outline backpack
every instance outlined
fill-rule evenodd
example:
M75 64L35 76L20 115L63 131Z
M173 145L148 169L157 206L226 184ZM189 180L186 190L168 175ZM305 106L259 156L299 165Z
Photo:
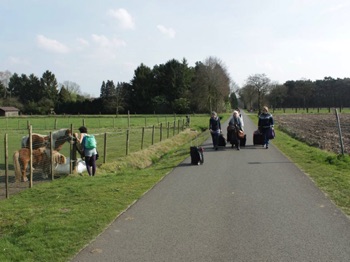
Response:
M85 135L84 140L85 138L84 147L86 149L92 149L96 148L97 143L95 138L94 135Z

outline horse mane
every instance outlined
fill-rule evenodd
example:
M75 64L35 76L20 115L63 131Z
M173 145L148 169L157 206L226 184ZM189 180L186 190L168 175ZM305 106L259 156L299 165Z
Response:
M52 134L53 140L54 150L58 151L61 150L62 147L65 142L68 141L72 140L73 137L72 137L70 129L59 129L61 130L54 131Z
M71 130L69 129L63 128L52 132L52 136L54 141L61 137L64 137L71 136Z
M54 163L57 164L66 164L66 157L62 154L61 154L57 151L53 151L53 155Z

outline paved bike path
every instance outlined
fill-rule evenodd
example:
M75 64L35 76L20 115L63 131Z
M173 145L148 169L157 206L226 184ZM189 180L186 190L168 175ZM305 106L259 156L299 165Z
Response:
M252 144L252 135L256 127L248 117L243 114L247 136L247 146L239 151L232 149L229 145L216 151L212 149L211 138L203 144L205 151L205 163L200 166L191 166L189 157L171 172L151 190L120 216L96 239L78 254L72 261L76 262L103 261L202 261L350 261L350 220L315 186L311 180L277 149L272 144L268 150Z

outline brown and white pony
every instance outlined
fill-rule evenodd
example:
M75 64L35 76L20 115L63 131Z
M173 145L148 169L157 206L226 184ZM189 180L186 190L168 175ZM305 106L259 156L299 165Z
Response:
M16 180L17 182L22 181L28 181L26 174L27 169L30 161L30 150L27 148L22 148L13 154L13 161L15 172ZM43 178L47 178L50 173L51 167L51 163L50 150L44 147L32 150L32 156L33 168L41 168L43 172ZM53 150L53 160L55 165L60 164L66 164L66 157L58 152Z
M69 129L62 129L55 131L52 133L54 149L52 150L59 151L62 149L64 143L68 141L71 142L73 141L73 138L71 134L71 130ZM33 149L37 149L43 147L50 148L50 136L48 135L42 135L33 133L32 136L32 147ZM29 135L22 137L21 147L24 148L29 148Z

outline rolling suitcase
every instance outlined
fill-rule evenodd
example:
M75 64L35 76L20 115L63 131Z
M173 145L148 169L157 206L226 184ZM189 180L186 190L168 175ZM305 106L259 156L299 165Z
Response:
M191 164L194 165L199 165L204 163L204 156L203 151L204 151L202 147L192 146L190 148Z
M253 144L256 145L263 145L263 137L262 132L261 134L259 130L255 130L257 131L254 131L253 136Z
M227 141L226 141L225 137L221 134L220 133L218 140L218 146L226 146Z
M244 138L240 138L240 146L245 147L246 145L246 135L245 133Z

